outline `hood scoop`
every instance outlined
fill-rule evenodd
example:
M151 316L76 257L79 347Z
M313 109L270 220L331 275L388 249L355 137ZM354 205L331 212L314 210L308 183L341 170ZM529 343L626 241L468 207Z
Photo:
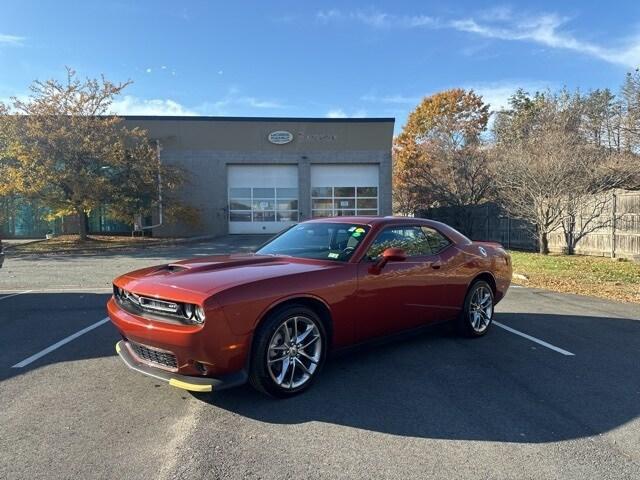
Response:
M161 272L176 273L187 270L189 269L186 266L178 264L169 264L163 266L156 271Z
M228 258L221 260L212 258L211 260L199 259L188 260L184 262L168 264L164 268L165 270L173 273L177 273L185 271L192 272L203 272L238 267L256 265L273 262L276 260L272 257L260 256L251 256L239 258Z

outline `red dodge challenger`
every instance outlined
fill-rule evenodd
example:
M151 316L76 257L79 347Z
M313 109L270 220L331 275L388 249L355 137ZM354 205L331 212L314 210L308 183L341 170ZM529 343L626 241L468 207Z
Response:
M330 351L369 340L443 321L454 321L461 334L479 338L490 329L495 304L503 298L510 284L512 268L509 254L497 243L473 242L446 224L415 218L342 217L311 220L297 224L270 240L254 254L216 255L152 267L126 274L114 280L114 293L108 304L108 314L122 336L115 349L130 368L183 389L206 392L249 382L261 392L284 398L306 390L316 379Z

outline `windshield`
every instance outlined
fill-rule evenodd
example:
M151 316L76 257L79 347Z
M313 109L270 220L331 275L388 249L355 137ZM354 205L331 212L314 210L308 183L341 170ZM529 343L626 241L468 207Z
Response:
M348 261L367 234L369 227L364 225L343 223L304 223L293 227L271 241L255 253L260 254L283 255L302 258L342 261Z

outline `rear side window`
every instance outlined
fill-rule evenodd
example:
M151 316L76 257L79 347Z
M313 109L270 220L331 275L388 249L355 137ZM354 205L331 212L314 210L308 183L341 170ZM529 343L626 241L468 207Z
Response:
M368 259L376 259L386 248L400 248L404 250L407 256L425 256L431 254L431 249L423 232L419 226L395 226L386 228L379 233L367 252Z
M433 254L438 254L450 245L451 241L435 229L428 227L423 226L422 230L426 238L426 240Z

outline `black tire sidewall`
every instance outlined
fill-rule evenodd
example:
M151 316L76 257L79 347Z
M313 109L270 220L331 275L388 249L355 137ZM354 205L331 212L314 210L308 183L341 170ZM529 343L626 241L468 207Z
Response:
M301 305L291 305L275 311L269 315L256 331L251 355L249 379L252 386L262 392L275 397L284 398L296 395L308 389L316 380L321 371L326 358L327 346L327 338L325 326L318 314L308 307ZM284 321L293 316L305 316L314 322L320 333L322 343L321 358L313 375L306 383L294 389L286 389L276 384L269 373L267 366L267 358L269 342L276 331Z

